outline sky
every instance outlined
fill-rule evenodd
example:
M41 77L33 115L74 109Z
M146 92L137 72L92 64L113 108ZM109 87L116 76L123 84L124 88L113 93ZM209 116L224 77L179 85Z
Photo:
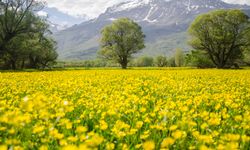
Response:
M60 11L69 15L81 18L82 17L86 17L86 15L89 19L97 17L100 14L104 12L105 12L106 8L114 5L121 2L128 1L126 0L46 0L48 5L48 7L54 7L58 9ZM250 0L222 0L229 3L242 4L246 4L250 5Z

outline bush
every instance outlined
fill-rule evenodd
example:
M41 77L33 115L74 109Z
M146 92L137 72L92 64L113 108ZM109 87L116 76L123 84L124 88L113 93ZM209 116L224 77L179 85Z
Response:
M215 67L215 66L211 60L209 58L205 52L196 50L191 51L189 54L186 55L185 60L185 64L188 66L192 66L200 68L211 68Z
M157 56L154 61L155 61L155 65L159 67L166 67L168 64L168 60L166 56L160 55L161 56Z
M144 57L140 57L135 60L132 64L132 66L141 67L150 67L154 66L154 59L152 57L146 56L142 56Z

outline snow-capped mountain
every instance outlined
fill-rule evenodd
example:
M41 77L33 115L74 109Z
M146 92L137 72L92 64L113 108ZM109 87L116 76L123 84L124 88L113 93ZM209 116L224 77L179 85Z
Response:
M108 9L108 11L113 12L125 11L123 10L128 11L134 8L142 7L147 5L152 1L150 0L134 0L132 1L124 2L116 5Z
M163 25L181 22L186 19L187 16L193 16L216 9L222 9L239 8L243 9L248 7L247 6L241 5L234 5L226 3L220 0L173 0L169 1L163 0L134 0L127 2L121 3L112 7L108 8L107 11L98 18L99 20L120 18L118 17L124 16L128 17L138 22L143 22L159 24L163 24Z
M58 43L58 51L61 59L83 59L94 58L98 49L98 41L101 29L105 26L118 18L125 17L131 18L141 25L143 30L146 35L147 48L143 52L143 54L148 55L170 54L177 47L188 50L188 47L186 43L186 31L191 22L194 20L197 15L213 10L220 9L237 9L250 10L250 6L229 4L219 0L168 0L170 1L162 0L133 0L121 3L108 8L105 12L95 19L87 21L57 33L54 35Z
M70 27L69 25L65 24L57 24L50 21L48 21L49 27L50 25L50 30L52 33L56 33L60 31L64 30Z
M50 30L54 33L59 31L64 30L76 24L80 24L81 22L86 21L86 17L79 18L72 16L69 15L62 12L61 12L55 8L53 8L45 7L44 9L38 12L37 11L37 15L42 16L40 17L45 17L47 19L50 26Z

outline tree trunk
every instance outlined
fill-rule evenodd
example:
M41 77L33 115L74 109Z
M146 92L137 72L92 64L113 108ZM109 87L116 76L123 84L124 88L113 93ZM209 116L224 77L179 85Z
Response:
M224 69L225 66L221 64L218 64L217 67L217 69Z
M124 63L124 65L122 62L121 67L122 65L122 69L127 69L127 64Z
M31 55L29 58L29 67L35 69L37 68L37 61L35 57L34 59Z
M15 60L11 60L11 66L12 70L16 70L16 61Z
M121 63L120 63L122 67L122 69L127 69L127 66L128 62L127 58L123 58L121 61Z
M227 68L225 63L219 63L217 66L218 69L223 69Z
M218 64L216 65L218 69L224 69L226 65L226 62L224 60L218 59Z
M22 62L21 69L24 69L25 65L25 60L23 58Z

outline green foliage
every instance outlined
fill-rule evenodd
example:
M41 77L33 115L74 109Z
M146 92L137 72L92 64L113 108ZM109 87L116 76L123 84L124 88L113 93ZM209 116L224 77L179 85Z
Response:
M176 67L180 67L183 66L184 62L184 54L182 50L182 49L177 48L175 52L175 63Z
M33 41L33 45L35 45L35 47L29 47L31 48L29 52L29 64L31 68L42 68L40 69L50 68L50 66L53 66L56 62L55 60L57 59L58 55L56 52L56 49L54 45L55 45L55 41L51 39L47 38L41 38L43 39L39 39L39 41Z
M244 54L243 61L242 63L248 66L250 66L250 50L245 50L243 56Z
M142 56L144 57L140 57L136 59L134 63L136 64L133 64L137 67L152 67L154 64L154 58L152 57L146 56Z
M111 60L118 63L122 66L123 69L126 69L128 63L132 57L132 55L138 52L145 47L144 42L145 35L143 33L140 26L138 24L131 20L127 18L120 18L112 23L112 24L105 27L104 28L101 33L102 34L101 41L101 50L97 53L103 58L109 60Z
M118 64L110 62L104 61L100 59L95 59L97 60L92 60L76 61L60 61L56 63L58 64L54 66L57 68L80 68L82 67L87 68L91 68L108 67L118 67Z
M171 67L176 67L175 58L176 57L170 57L168 60L168 66Z
M211 60L210 60L208 55L207 53L203 51L194 50L192 51L188 54L186 55L185 60L185 65L188 66L192 66L200 68L211 68L215 67L215 66Z
M155 58L155 62L156 66L161 67L166 67L168 64L168 60L166 56L164 56L160 55L162 56L158 56Z
M22 69L25 67L38 68L42 68L49 67L54 64L58 56L55 49L55 41L47 37L50 31L48 30L49 26L46 22L46 18L41 18L35 15L33 11L39 10L43 7L43 3L31 0L22 0L20 1L5 1L1 3L0 26L0 59L2 63L2 67L8 69Z
M191 34L192 38L190 44L194 49L204 51L215 65L218 68L222 68L231 67L236 61L238 59L242 57L243 49L250 46L249 33L250 28L250 24L248 18L242 11L238 10L217 10L209 13L198 16L192 24L189 29L189 33Z

